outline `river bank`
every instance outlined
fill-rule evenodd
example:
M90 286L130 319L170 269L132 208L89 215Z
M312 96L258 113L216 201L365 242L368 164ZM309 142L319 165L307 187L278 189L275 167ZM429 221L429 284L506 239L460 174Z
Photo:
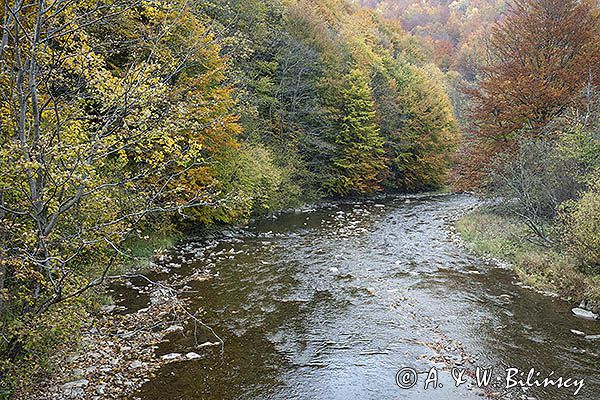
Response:
M600 313L600 278L583 272L578 259L556 246L542 246L527 239L532 235L527 227L518 218L496 212L482 204L474 210L466 214L456 222L457 230L469 249L480 256L491 257L509 264L514 270L522 284L548 295L557 296L571 303L575 306L579 305L596 313Z
M129 257L115 272L123 277L111 279L98 291L101 295L91 294L87 309L76 331L71 332L71 340L57 348L46 362L49 372L23 385L12 395L15 400L118 399L125 398L150 379L158 368L168 363L198 357L195 352L178 357L158 357L155 353L158 344L164 341L167 334L183 330L182 326L189 317L184 314L189 311L180 296L180 291L165 284L148 279L165 273L165 266L156 263L165 259L165 253L182 238L180 233L155 232L154 234L142 234L127 244ZM115 291L126 290L136 293L129 301L119 301L114 296ZM209 279L198 274L193 279Z

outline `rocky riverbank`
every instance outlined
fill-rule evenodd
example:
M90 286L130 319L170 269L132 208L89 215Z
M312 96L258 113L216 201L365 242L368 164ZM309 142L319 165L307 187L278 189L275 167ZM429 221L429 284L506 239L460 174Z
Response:
M545 295L559 297L580 308L588 310L596 314L600 313L600 288L594 275L586 273L576 258L557 246L541 246L531 239L531 234L526 226L516 218L496 213L482 205L459 218L456 222L456 230L469 249L479 256L491 258L510 267L514 270L522 285L537 291Z
M178 292L161 284L149 282L147 286L134 288L149 297L149 301L147 307L128 313L121 307L113 305L103 306L98 313L90 316L82 329L79 349L57 352L55 358L49 361L56 369L44 380L22 392L15 395L15 399L44 400L88 399L92 400L125 398L131 395L145 382L152 378L154 372L165 364L201 358L200 354L196 353L158 355L156 351L159 343L165 343L167 335L184 331L185 324L189 323L191 314ZM219 341L198 344L198 353L209 346L221 346ZM209 279L196 276L193 279Z

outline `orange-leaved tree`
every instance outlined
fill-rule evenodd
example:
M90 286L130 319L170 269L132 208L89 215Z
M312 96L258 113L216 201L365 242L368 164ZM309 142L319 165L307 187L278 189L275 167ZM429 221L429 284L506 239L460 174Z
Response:
M542 128L567 107L576 106L581 92L586 86L600 84L600 16L597 3L591 0L511 0L503 18L494 25L489 44L490 62L480 69L478 87L466 91L471 96L470 119L473 136L469 138L466 160L463 165L462 186L477 185L486 172L486 168L496 155L510 151L521 136L544 137L547 131Z

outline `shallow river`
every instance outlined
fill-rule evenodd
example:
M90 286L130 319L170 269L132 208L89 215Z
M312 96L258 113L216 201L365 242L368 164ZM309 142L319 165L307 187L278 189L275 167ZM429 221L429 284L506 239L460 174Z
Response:
M211 277L188 283L194 293L189 295L192 308L203 308L202 318L224 341L223 353L219 345L196 348L194 344L217 340L207 329L170 334L169 341L158 349L159 354L195 351L203 358L166 365L135 396L144 399L472 399L493 395L509 398L572 399L575 388L506 389L506 368L517 368L525 374L533 367L542 379L554 371L553 377L585 379L577 399L600 399L598 343L571 334L572 328L590 334L600 334L600 323L572 317L569 304L518 286L511 271L469 254L449 232L450 220L477 202L466 195L400 197L330 205L259 220L242 229L228 230L218 237L188 240L172 250L164 265L184 264L168 273L170 280L200 272ZM397 372L407 366L419 372L416 386L402 390L396 383ZM487 389L479 389L473 377L477 368L492 367L492 380ZM455 387L451 368L465 368L466 383ZM427 390L423 387L428 377L431 381ZM437 388L433 371L438 372Z

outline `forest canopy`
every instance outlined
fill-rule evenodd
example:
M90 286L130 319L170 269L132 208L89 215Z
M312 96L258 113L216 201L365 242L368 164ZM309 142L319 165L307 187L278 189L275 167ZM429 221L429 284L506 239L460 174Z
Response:
M251 0L133 1L127 0L23 3L8 0L0 11L3 26L0 53L0 254L1 376L9 389L41 372L50 347L69 340L94 299L87 294L100 295L105 284L127 265L131 244L151 232L170 232L188 227L241 221L250 217L325 198L363 195L383 191L414 191L443 187L458 140L457 124L445 86L445 77L419 41L405 32L400 23L383 17L381 13L344 0Z

